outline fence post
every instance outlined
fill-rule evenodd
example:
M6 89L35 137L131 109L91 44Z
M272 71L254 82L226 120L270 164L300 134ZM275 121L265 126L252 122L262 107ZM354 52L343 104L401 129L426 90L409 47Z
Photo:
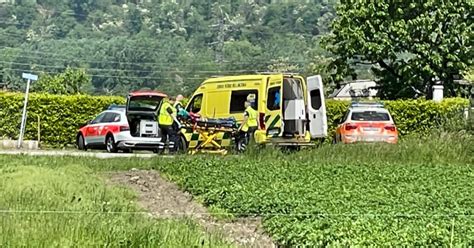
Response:
M37 135L38 143L38 147L40 147L41 138L41 134L40 119L40 115L38 115L37 118L37 131L38 131Z
M441 102L443 99L443 94L444 86L442 85L434 85L433 88L433 101L437 102Z

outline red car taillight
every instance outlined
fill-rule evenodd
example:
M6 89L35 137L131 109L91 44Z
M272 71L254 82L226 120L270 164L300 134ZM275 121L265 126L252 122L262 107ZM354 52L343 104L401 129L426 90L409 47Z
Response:
M357 129L357 125L351 124L346 124L345 126L345 130L348 131L354 130Z
M129 126L120 126L120 132L129 131L130 131L130 130Z
M265 122L265 113L259 113L259 125L261 130L265 130L266 129Z
M394 132L396 130L395 126L391 125L387 126L385 126L384 129L390 131Z

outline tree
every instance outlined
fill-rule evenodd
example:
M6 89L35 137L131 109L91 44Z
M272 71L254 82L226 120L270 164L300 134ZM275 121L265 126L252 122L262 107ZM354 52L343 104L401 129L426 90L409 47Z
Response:
M128 31L132 34L137 34L141 31L142 27L142 15L140 11L135 4L128 4L128 8L127 9L128 13L126 20L125 25Z
M0 70L9 90L22 90L25 84L21 77L22 72L45 74L38 90L58 93L67 92L57 74L63 73L68 66L75 69L83 68L91 78L94 94L112 94L123 95L132 90L144 88L159 89L171 94L191 94L203 80L214 75L242 74L268 70L305 72L310 64L314 71L321 71L316 66L319 62L318 54L326 56L325 52L319 49L318 36L327 32L329 23L335 15L335 3L339 0L318 0L301 2L260 0L210 1L204 0L184 1L70 0L17 0L12 3L0 4L0 58Z
M471 66L469 69L464 72L464 77L469 83L474 84L474 66Z
M92 87L91 80L84 70L76 70L68 68L64 72L56 75L44 74L40 75L39 79L37 83L33 84L32 91L39 92L45 92L53 94L68 94L89 93Z
M396 1L344 0L337 9L337 17L332 24L332 33L326 37L325 47L336 56L336 61L340 64L345 64L353 66L359 64L370 64L376 76L381 87L381 97L388 99L415 97L422 94L430 99L432 86L439 80L444 84L448 96L455 95L454 79L472 63L473 49L473 22L474 2L470 0L454 0Z

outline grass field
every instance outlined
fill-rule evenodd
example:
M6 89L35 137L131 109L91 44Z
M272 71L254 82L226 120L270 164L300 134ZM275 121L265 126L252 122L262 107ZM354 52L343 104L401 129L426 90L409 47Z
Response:
M0 246L5 247L191 247L195 246L214 247L229 247L219 236L205 234L201 228L190 220L153 220L135 212L140 211L135 205L135 196L127 189L106 185L91 168L100 161L79 162L75 159L59 159L55 161L64 165L57 167L51 167L49 161L55 158L45 158L37 160L21 158L1 157L0 180L0 216Z
M474 246L474 138L464 133L434 135L433 137L405 139L398 145L328 145L315 150L286 154L274 150L263 150L238 157L184 156L174 159L157 158L149 160L132 159L106 160L67 158L24 157L0 156L1 176L0 205L2 209L59 209L99 211L126 211L136 208L129 201L134 197L126 189L108 189L96 175L104 171L126 170L132 168L157 169L194 195L216 212L234 216L262 216L265 229L280 244L288 246L323 246L327 245L346 246L388 245L395 246ZM3 214L0 232L8 234L2 242L15 242L22 237L33 236L42 244L74 241L121 244L126 240L127 244L137 244L143 242L152 245L165 235L172 244L195 244L206 238L206 244L224 245L217 236L205 237L195 225L189 222L151 221L138 216L82 215L51 216L47 215ZM80 195L83 200L79 203L72 197Z
M312 246L339 245L359 246L376 245L410 246L414 245L453 246L474 246L474 145L474 138L463 134L450 135L444 134L423 139L417 138L405 140L397 146L387 145L349 145L325 146L311 152L304 152L288 155L272 152L265 154L251 154L251 158L205 159L190 159L186 157L177 165L162 162L156 167L183 187L199 197L208 205L239 216L255 215L264 217L264 227L278 242L289 246L302 245Z

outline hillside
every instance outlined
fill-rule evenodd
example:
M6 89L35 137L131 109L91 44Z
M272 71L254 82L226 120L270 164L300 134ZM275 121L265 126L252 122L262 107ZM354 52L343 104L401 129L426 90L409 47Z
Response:
M184 92L189 93L205 78L212 75L231 74L272 70L300 72L305 74L325 72L320 69L328 60L325 53L319 46L320 37L328 32L329 24L335 15L335 0L291 1L222 1L218 4L207 1L166 1L74 0L64 1L54 0L18 1L0 4L0 67L1 83L13 90L21 88L20 71L52 74L64 71L67 66L74 68L84 68L93 81L88 93L103 94L122 94L136 88L161 88L170 93Z

